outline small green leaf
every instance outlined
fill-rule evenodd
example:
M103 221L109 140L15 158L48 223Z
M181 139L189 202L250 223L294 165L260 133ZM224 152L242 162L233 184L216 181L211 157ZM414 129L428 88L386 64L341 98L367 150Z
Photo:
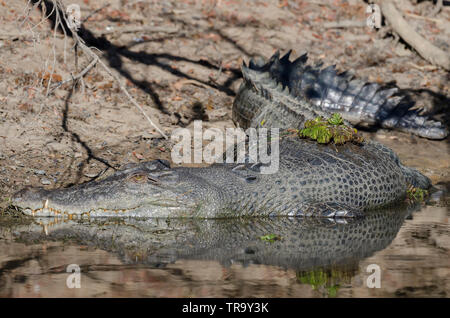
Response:
M343 124L343 120L340 114L336 113L335 113L328 119L328 123L332 125L341 125Z
M262 237L261 235L260 240L267 242L272 243L278 240L281 240L281 237L279 235L273 234L268 234L263 236Z

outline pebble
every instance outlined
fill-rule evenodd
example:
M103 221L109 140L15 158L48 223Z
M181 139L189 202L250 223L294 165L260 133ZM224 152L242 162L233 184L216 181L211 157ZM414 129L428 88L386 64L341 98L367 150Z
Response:
M434 202L440 202L442 198L443 198L445 193L443 192L445 191L440 190L438 191L437 191L431 194L430 197L429 201Z
M34 173L40 175L45 175L46 174L45 170L34 170Z
M42 184L47 185L51 184L51 181L50 180L46 178L42 178L41 181Z
M98 173L94 173L88 174L90 173L84 173L84 176L91 178L95 178L96 177L100 175Z

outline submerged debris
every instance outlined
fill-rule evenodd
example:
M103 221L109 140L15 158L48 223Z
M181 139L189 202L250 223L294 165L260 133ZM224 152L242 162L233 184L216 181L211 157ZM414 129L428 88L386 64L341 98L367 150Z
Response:
M359 135L357 130L344 124L343 119L340 114L335 113L330 118L326 119L322 117L318 117L313 120L307 120L303 128L298 133L301 138L310 138L322 144L326 144L332 141L337 145L341 145L347 142L361 143L364 141L363 137Z

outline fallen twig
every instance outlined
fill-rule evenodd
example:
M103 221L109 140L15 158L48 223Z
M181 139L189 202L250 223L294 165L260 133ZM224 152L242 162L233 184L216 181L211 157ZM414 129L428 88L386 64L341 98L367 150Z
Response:
M173 85L175 89L179 90L183 87L182 86L189 84L199 86L205 88L209 88L207 85L195 80L185 79L179 81L174 84Z
M426 60L447 70L450 70L450 56L446 52L435 46L415 31L407 22L396 8L394 4L391 1L385 0L383 1L379 1L382 12L394 31L406 42L410 45Z
M108 3L90 13L83 19L82 18L81 23L84 23L85 22L91 17L100 11L109 6L110 6L110 3Z
M106 30L99 32L95 33L101 36L112 34L116 34L135 33L161 33L172 34L180 32L180 28L171 28L173 29L162 27L158 27L152 26L154 27L145 26L147 27L138 27L118 28L114 28L110 30Z
M433 71L437 69L439 67L432 65L427 65L421 66L411 62L412 63L409 63L411 66L422 71Z
M85 76L88 72L98 61L98 57L94 57L90 64L79 73L77 75L73 76L72 77L59 82L54 85L49 92L49 94L59 87L69 82L74 81L74 82L80 79Z
M349 28L366 27L367 25L366 21L348 20L344 20L342 21L337 21L327 22L323 23L323 27L326 28Z
M439 19L430 17L426 17L411 13L407 12L404 14L411 17L423 20L431 21L435 23L442 23L443 21Z

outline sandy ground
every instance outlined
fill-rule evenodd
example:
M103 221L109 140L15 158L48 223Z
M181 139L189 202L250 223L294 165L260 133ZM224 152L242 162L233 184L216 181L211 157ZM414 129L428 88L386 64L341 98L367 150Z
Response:
M307 51L312 62L323 60L324 65L336 64L340 70L351 70L359 76L375 82L394 82L417 100L418 107L448 124L449 120L449 73L430 65L384 29L378 32L367 27L326 28L328 22L347 20L366 21L366 4L362 1L149 1L69 1L80 5L82 18L90 16L83 26L96 37L92 43L101 58L121 79L127 89L168 135L177 127L191 127L194 119L203 119L203 127L233 127L231 107L235 93L241 81L239 68L243 60L259 55L268 57L278 49L284 52L293 48L293 58ZM19 28L26 12L26 1L0 1L0 186L0 197L4 202L16 191L26 186L41 186L52 189L94 179L103 172L110 173L124 164L160 158L170 159L170 144L148 123L140 112L129 102L111 76L97 65L84 78L84 86L80 85L70 97L71 85L63 85L46 97L46 90L49 77L55 82L77 73L72 41L59 33L53 34L50 23L44 22L30 29L40 21L41 11L32 8L28 20ZM448 188L450 181L449 140L432 141L402 133L380 130L366 134L393 148L407 165L414 166L433 179L434 184ZM450 25L450 8L446 7L434 18L416 18L429 14L431 7L427 0L415 6L408 1L398 1L408 20L415 29L443 50L449 51ZM78 52L78 71L89 65L88 57ZM139 27L141 31L125 32Z

